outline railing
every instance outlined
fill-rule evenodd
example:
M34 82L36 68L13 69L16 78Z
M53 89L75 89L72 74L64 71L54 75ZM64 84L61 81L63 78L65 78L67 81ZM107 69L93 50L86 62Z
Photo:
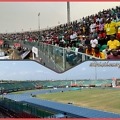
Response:
M17 114L19 118L19 115L22 119L22 117L26 118L30 117L28 118L32 118L34 115L34 119L36 117L42 118L46 118L55 114L45 110L42 110L42 108L33 106L29 104L23 102L15 101L10 99L4 98L0 98L0 106L4 107L5 108L9 111L12 111L16 113L16 116Z
M14 44L12 43L18 42L22 44L24 46L25 44L25 46L30 48L30 50L33 46L37 48L38 48L39 53L38 54L38 58L41 58L41 55L45 57L47 57L47 62L49 62L53 63L54 68L57 69L59 68L59 72L62 72L67 70L85 61L92 59L100 59L86 54L85 53L77 52L70 50L67 49L62 47L52 45L43 43L44 42L37 43L39 42L20 41L22 40L19 41L9 41L10 44Z

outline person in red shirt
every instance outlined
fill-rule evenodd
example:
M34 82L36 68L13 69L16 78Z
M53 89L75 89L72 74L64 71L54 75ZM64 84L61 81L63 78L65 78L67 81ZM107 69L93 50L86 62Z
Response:
M107 59L115 60L119 60L120 59L120 55L118 55L118 51L114 50L110 53L113 53L109 55L108 54Z

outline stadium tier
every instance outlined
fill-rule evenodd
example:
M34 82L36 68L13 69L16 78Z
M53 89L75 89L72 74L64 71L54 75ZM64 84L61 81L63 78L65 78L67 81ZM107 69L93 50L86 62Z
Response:
M20 82L14 81L16 82L12 81L13 82L0 83L1 92L2 94L4 93L8 93L18 91L30 90L35 89L53 88L66 88L67 86L70 87L90 87L90 86L92 87L91 85L93 85L93 87L103 87L102 86L106 87L104 86L108 87L106 86L111 87L113 86L111 86L112 80L112 79L110 80L75 80L77 81L73 80L59 80L55 81L57 80L52 81L54 80L46 81L48 80L42 81L18 81Z

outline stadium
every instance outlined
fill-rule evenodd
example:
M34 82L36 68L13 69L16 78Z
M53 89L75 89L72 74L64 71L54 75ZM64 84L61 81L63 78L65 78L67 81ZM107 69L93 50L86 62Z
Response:
M45 81L46 74L44 74L44 80L18 80L1 80L0 85L0 111L1 109L0 117L3 118L120 118L119 100L120 96L119 97L120 76L116 73L117 74L112 73L115 71L119 71L120 66L119 62L120 56L120 30L120 5L113 8L101 11L94 15L85 16L78 21L77 20L70 22L70 4L71 3L67 2L67 6L68 14L67 12L68 19L67 23L63 24L53 27L44 29L40 29L36 31L30 31L14 33L6 33L0 34L0 59L8 61L13 60L23 61L28 60L36 61L40 65L40 70L44 71L48 71L49 75ZM83 79L78 76L73 77L71 76L81 71L81 65L86 66L84 65L88 63L90 67L94 69L94 78ZM103 68L103 67L114 68L111 73L113 77L106 78L100 69L99 73L97 73L99 68ZM91 70L87 69L90 70L86 72L85 76L92 74ZM103 77L98 79L98 74ZM62 80L60 80L60 76L64 76ZM84 67L82 71L86 70ZM39 19L40 14L38 14Z

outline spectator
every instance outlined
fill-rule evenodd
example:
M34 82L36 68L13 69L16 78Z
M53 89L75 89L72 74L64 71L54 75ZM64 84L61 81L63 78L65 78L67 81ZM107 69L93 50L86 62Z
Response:
M10 59L14 59L14 60L18 59L22 59L20 55L19 55L17 50L14 49L10 56L9 57Z
M105 58L106 60L107 58L107 56L112 52L110 51L109 50L107 46L106 49L102 50L103 54L104 52Z
M68 45L67 44L65 48L68 54L69 52L70 54L71 49L72 48Z
M80 52L84 53L84 51L85 53L84 48L82 44L80 44L78 50L78 52Z
M92 21L90 27L90 33L93 33L94 32L96 28L96 23L95 25L94 21Z
M117 22L117 19L115 14L112 18L112 22Z
M104 31L100 31L98 35L98 44L102 45L101 46L107 43L105 42L106 40L106 35Z
M82 45L86 45L85 44L86 37L84 36L82 36L81 43Z
M115 50L120 46L120 42L117 40L116 40L114 35L111 35L110 39L107 43L107 45L110 51L111 50Z
M88 36L89 34L89 27L90 25L89 24L91 23L87 22L85 25L85 35Z
M105 59L105 55L102 51L101 53L98 47L95 47L94 50L93 56L101 59Z
M85 53L89 55L93 55L94 53L94 49L90 46L92 45L88 45Z
M118 55L118 53L115 49L114 51L113 49L112 54L108 55L107 58L108 59L110 59L115 60L120 59L120 55Z
M77 34L78 33L74 32L70 35L70 39L74 41L75 39L76 41L77 35Z
M100 33L95 30L92 34L93 39L94 38L97 38L98 37L98 33Z
M100 25L98 20L96 23L96 32L99 32Z
M104 25L104 29L106 33L107 37L106 41L107 39L106 44L108 41L109 39L110 41L110 36L112 35L116 35L116 24L117 23L113 22L112 21L109 17L106 21L106 24Z
M117 20L120 20L120 9L118 9L118 12L116 14Z
M102 20L99 25L99 31L103 31L104 29L104 24Z
M98 45L98 41L96 37L92 37L92 39L90 41L91 47L94 48Z
M88 46L90 43L90 39L87 35L85 41L85 46Z
M116 30L117 28L116 35L117 38L120 42L120 18L116 23Z

